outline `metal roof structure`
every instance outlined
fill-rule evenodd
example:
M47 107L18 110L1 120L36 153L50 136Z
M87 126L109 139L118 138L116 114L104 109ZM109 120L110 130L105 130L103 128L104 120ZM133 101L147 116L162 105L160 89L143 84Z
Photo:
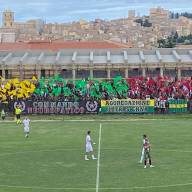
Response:
M125 66L134 65L153 65L153 64L157 66L163 64L168 64L172 65L178 64L187 65L192 68L192 49L158 49L150 50L128 49L63 49L59 51L30 50L16 51L0 51L0 66L7 65L5 66L23 65L27 66L34 65L60 65L62 66L74 64L81 65L91 64L96 65L108 64L127 65Z

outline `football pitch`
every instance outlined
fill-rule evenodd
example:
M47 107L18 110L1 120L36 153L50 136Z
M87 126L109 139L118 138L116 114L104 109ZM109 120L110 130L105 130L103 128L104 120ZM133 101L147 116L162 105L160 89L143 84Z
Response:
M40 121L32 120L31 125L30 137L28 139L24 138L23 129L22 125L17 125L13 122L0 122L0 192L75 192L79 191L86 192L181 192L192 192L192 119L188 118L172 118L172 115L169 119L153 118L143 119L131 118L127 119L120 116L116 120L112 114L109 118L95 119L91 120L91 117L87 116L82 120L75 119L71 120ZM147 134L150 138L152 161L155 167L144 169L144 165L138 163L140 157L142 145L142 134ZM86 161L84 160L85 142L85 138L87 130L91 130L91 138L96 145L93 144L95 155L99 159Z

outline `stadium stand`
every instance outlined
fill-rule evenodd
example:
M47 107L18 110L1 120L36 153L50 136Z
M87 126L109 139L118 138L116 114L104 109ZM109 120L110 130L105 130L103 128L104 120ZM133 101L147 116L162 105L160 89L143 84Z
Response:
M113 98L124 99L128 98L135 99L146 99L147 96L154 99L166 100L171 99L191 99L192 95L192 78L184 78L180 80L174 78L166 77L161 77L159 76L155 78L149 77L145 78L141 76L124 79L120 76L117 76L110 80L96 80L87 78L85 79L73 81L64 79L59 75L55 75L57 76L46 78L42 77L42 78L38 80L34 77L30 80L19 81L18 79L14 79L6 81L1 78L0 97L0 101L6 101L22 99L26 99L43 100L43 99L50 100L57 100L76 101L88 99L94 99L98 100L103 99L115 99Z

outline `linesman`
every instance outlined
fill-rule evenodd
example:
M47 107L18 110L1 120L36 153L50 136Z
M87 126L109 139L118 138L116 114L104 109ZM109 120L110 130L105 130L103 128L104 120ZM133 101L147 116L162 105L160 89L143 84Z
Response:
M17 124L21 124L21 113L22 111L19 105L17 105L15 109L16 122Z

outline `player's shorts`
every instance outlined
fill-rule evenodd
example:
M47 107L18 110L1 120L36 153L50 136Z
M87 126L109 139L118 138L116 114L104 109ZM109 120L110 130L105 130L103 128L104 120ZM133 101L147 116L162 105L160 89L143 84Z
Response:
M146 160L151 158L150 151L149 150L145 150L144 153L144 159Z
M93 148L92 145L86 145L86 151L87 153L92 152L93 152Z
M20 119L20 114L17 114L16 117L18 119Z
M24 133L27 133L28 135L29 131L29 127L24 127Z

